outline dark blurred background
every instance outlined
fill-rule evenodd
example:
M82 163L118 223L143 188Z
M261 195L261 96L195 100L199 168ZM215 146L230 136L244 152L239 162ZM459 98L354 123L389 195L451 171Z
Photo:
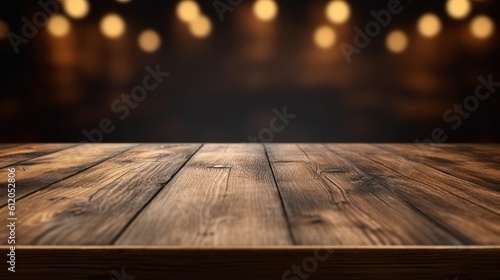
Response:
M499 39L500 1L486 0L415 1L401 0L398 13L391 15L390 23L371 38L369 44L351 55L348 63L341 48L348 44L355 47L356 26L364 30L367 23L374 20L370 11L387 10L389 1L330 1L298 0L186 1L133 0L129 1L101 0L65 0L57 12L43 20L46 9L37 1L7 1L0 10L0 142L79 142L83 140L111 142L229 142L262 141L285 142L409 142L431 138L435 128L442 128L447 136L446 142L500 142L500 120L498 91L485 100L473 99L479 75L500 81ZM147 66L155 69L159 63L160 70L171 73L154 89L150 90L144 100L127 106L131 111L125 116L125 103L121 98L143 83ZM456 104L462 104L466 98L473 109L462 116L452 111L445 120L443 115ZM284 124L275 115L286 106L287 114L297 115ZM26 34L28 20L35 28ZM84 129L92 138L85 136Z

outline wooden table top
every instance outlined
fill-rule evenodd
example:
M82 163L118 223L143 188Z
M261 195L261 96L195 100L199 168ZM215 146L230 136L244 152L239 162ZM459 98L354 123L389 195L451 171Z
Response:
M437 145L393 144L53 144L1 144L0 149L0 186L6 187L8 168L16 167L16 188L17 246L114 246L122 248L129 246L173 246L203 248L294 248L321 246L336 248L408 248L421 249L430 246L444 246L449 249L493 248L496 254L500 248L500 144L441 144ZM8 219L7 192L3 190L0 194L0 222ZM0 226L0 236L8 236L8 227ZM0 244L7 245L5 237Z

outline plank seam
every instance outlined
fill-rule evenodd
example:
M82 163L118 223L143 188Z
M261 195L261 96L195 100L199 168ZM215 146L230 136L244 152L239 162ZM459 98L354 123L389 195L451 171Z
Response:
M77 143L76 145L72 145L65 148L60 149L56 150L53 151L46 154L39 155L34 157L17 162L11 164L3 165L5 166L0 166L0 168L7 168L12 166L17 165L30 160L37 159L37 158L45 156L58 152L68 149L73 148L79 146ZM17 147L22 146L24 145L20 145L18 146L14 146ZM25 144L28 145L30 144Z
M204 145L205 144L201 144L186 160L172 175L162 187L158 189L144 205L137 212L117 234L111 241L110 244L113 245L117 242L119 238L123 235L130 226L139 216L153 200L157 197L160 192L166 188L166 187L178 174L187 164L199 151Z
M272 174L276 189L278 193L281 204L285 218L287 223L287 227L289 232L290 237L292 241L293 245L298 245L298 242L293 233L292 229L292 225L287 211L286 208L282 194L277 181L275 171L270 159L269 156L266 144L262 144L264 148L265 155L271 170L271 174Z
M31 192L23 195L19 197L16 197L16 201L20 200L26 197L28 197L39 191L51 186L62 181L77 175L89 169L102 163L106 161L122 154L140 145L136 145L115 154L109 157L104 158L101 160L91 165L87 166L78 172L70 175L68 176L55 181L45 186L38 189L34 190ZM1 205L0 203L0 208L1 208L7 205L7 203L2 203Z
M475 243L466 237L461 235L457 235L452 231L446 227L414 205L403 196L396 192L393 193L398 197L411 208L415 210L418 213L425 219L453 237L460 241L464 243L464 245L471 244ZM392 187L387 184L376 175L371 174L361 167L357 165L351 160L339 154L328 147L327 145L323 144L327 149L336 155L348 162L349 162L356 168L373 178L379 183L385 187L390 192ZM367 159L377 164L381 164L375 161L374 161L367 157Z
M424 165L423 163L417 162L408 158L407 156L398 154L390 150L383 148L379 146L371 145L373 147L377 149L383 150L390 153L401 157L405 160L416 164L431 168L435 170L440 173L451 176L455 178L460 181L474 185L482 189L497 192L487 187L481 186L468 180L461 178L449 173L436 168L432 166ZM483 205L470 200L459 195L453 192L443 189L442 190L452 195L484 209L496 215L500 216L500 213L495 210ZM428 186L430 186L429 184L413 178L414 177L409 177L387 166L386 167L391 169L401 175L405 176L411 180L419 182ZM456 189L452 184L448 185ZM457 189L459 191L463 191L458 189ZM375 162L377 161L371 160Z

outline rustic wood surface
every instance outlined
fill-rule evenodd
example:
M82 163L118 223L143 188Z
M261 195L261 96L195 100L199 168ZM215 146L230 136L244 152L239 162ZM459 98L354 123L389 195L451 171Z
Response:
M130 225L116 243L120 245L191 245L195 246L210 245L287 245L292 243L276 186L262 145L250 144L248 145L205 145L182 169Z
M318 248L335 250L327 260L320 261L309 279L477 279L500 279L500 144L448 144L82 144L11 144L0 146L0 221L7 221L7 168L16 167L16 245L18 249L20 277L66 276L80 269L82 274L74 279L113 279L112 270L128 266L138 279L154 279L156 275L195 279L265 279L307 279L293 274L282 275L291 266L313 256ZM2 254L8 250L7 238L1 238ZM8 227L0 226L0 236L8 237ZM0 276L6 272L4 260ZM217 265L228 268L208 268Z

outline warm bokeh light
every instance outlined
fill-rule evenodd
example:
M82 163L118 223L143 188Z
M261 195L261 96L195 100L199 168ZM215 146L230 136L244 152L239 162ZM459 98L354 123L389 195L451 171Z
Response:
M333 1L332 1L327 5L326 12L327 17L331 22L336 23L343 23L349 19L351 13L349 4L345 1L341 0L335 0Z
M318 28L317 28L314 34L314 41L317 46L324 49L331 48L335 43L336 39L336 35L334 31L331 27L327 26L322 26Z
M195 21L196 19L200 17L200 8L198 4L194 1L188 0L183 0L178 3L176 11L177 11L177 15L180 20L187 23Z
M446 10L449 16L456 19L461 19L466 17L471 11L471 4L469 0L449 0L446 4Z
M422 15L418 21L417 26L418 30L420 33L422 35L429 38L437 36L441 30L441 22L439 18L439 17L434 14L430 13L429 13Z
M65 17L61 15L53 15L55 16L51 16L48 22L47 26L49 33L56 37L61 37L66 36L69 32L71 28L71 26L69 20Z
M144 30L139 36L139 38L138 43L140 48L144 51L150 53L154 52L158 50L161 44L161 39L159 35L156 31L152 30Z
M404 32L400 30L395 30L391 32L387 35L386 41L386 45L389 51L393 52L394 53L400 53L404 51L408 46L408 38Z
M278 6L274 0L257 0L254 4L253 9L256 16L261 20L265 21L269 21L275 18L278 12Z
M211 33L212 27L211 21L205 16L203 15L199 17L194 21L190 23L190 30L194 36L200 38L205 38Z
M65 0L61 3L63 3L63 7L65 12L71 17L76 19L80 19L85 17L88 13L90 8L88 3L87 0Z
M477 16L471 21L470 26L471 33L476 37L482 39L489 37L493 34L494 30L494 24L493 22L489 17L484 15L479 15L481 16Z
M9 32L9 28L6 22L5 22L1 20L0 21L0 40L5 39L7 36Z
M126 27L126 25L124 21L119 15L115 14L106 14L102 19L100 23L100 27L101 31L106 37L113 38L117 38L121 36L122 36L125 31Z

